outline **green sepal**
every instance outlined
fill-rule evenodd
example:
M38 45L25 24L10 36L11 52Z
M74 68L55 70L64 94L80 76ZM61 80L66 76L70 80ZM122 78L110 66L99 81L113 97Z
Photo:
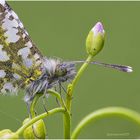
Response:
M25 129L23 133L23 137L26 139L37 139L35 138L41 139L45 139L47 134L46 127L43 120L40 120L36 122L32 125ZM27 118L23 121L23 125L29 121L31 119Z

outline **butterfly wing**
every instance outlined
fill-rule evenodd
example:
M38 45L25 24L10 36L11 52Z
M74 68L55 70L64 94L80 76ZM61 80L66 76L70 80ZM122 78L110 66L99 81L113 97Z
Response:
M28 84L31 80L35 80L37 78L41 75L41 67L42 61L41 61L43 57L42 55L33 42L29 36L22 23L19 19L17 15L5 1L6 0L0 0L0 89L1 93L11 92L16 92L20 85L24 86Z

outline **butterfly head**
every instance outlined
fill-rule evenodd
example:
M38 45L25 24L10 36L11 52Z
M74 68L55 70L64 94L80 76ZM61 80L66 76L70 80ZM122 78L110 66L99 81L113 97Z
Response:
M72 80L74 77L76 73L75 67L75 63L69 62L65 62L59 59L51 59L45 58L44 60L44 64L45 72L48 76L48 79L50 83L55 82L64 82L70 80Z

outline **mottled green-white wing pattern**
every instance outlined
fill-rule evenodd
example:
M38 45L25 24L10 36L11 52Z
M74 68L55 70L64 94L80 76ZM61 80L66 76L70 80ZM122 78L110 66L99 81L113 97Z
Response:
M23 25L19 19L17 15L4 0L0 0L0 92L3 93L8 93L6 92L14 93L18 91L16 90L27 85L33 80L37 79L41 74L41 64L42 56L41 54L32 41L29 36Z

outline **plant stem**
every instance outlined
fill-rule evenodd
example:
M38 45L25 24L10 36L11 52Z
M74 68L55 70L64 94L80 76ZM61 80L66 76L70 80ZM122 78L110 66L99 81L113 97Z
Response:
M42 97L42 94L40 93L36 94L36 95L33 100L31 104L30 110L31 116L29 117L34 118L36 116L35 111L35 107L37 102L41 95Z
M69 84L67 89L66 104L66 113L65 113L63 118L64 128L64 138L66 139L70 139L71 131L71 106L72 96L73 90L77 82L81 76L84 71L87 67L89 63L86 62L90 62L92 60L92 56L90 54L87 59L83 65L81 67L77 73L73 81L72 80L72 84Z
M65 113L65 109L63 108L57 108L53 109L47 112L43 113L42 114L37 116L33 118L29 121L26 123L15 132L17 135L21 135L24 131L25 129L39 120L44 118L48 116L50 116L54 114L59 112L64 113Z
M70 139L70 116L68 111L67 110L66 108L63 116L63 120L64 134L64 138L66 139ZM60 95L60 94L53 90L49 89L48 92L50 94L56 96L56 97L59 101L62 107L65 107L65 105Z
M70 85L68 86L67 93L68 91L67 95L66 104L67 108L69 111L70 113L71 111L71 102L72 98L73 90L77 82L85 70L89 64L88 62L92 62L91 61L93 57L92 55L89 55L85 62L81 67L77 73L74 79Z
M71 130L70 132L71 126L71 117L68 111L69 110L66 110L63 116L63 120L64 134L64 138L66 139L70 139L70 134Z
M64 107L65 106L63 101L59 93L53 90L49 89L48 91L47 89L47 93L52 95L56 97L59 101L62 107L63 106Z
M66 139L70 139L70 115L68 111L65 107L66 107L64 102L61 97L59 93L53 90L49 89L48 92L50 94L56 96L56 97L59 101L61 105L61 106L65 108L65 111L63 117L64 133L64 138Z
M98 120L99 119L107 117L117 116L126 118L131 120L135 122L139 125L140 125L140 113L137 112L130 109L125 108L121 107L109 107L101 109L100 109L88 115L81 121L80 122L74 130L71 136L71 139L76 139L79 135L82 129L86 126L92 122L94 122Z

